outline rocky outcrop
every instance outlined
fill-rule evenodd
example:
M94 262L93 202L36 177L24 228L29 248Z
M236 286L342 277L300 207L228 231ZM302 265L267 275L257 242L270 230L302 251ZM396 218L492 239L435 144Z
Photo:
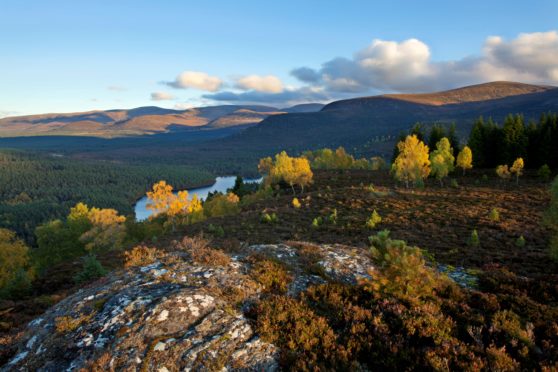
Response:
M323 271L323 275L317 275L315 269L310 270L306 243L296 244L258 245L242 248L239 254L231 255L230 263L220 266L194 264L189 253L180 250L166 254L157 261L148 265L117 271L68 297L29 324L13 358L4 366L2 370L44 371L81 370L169 371L188 370L243 370L272 371L278 369L278 348L260 338L242 311L261 296L262 288L250 275L250 255L268 256L283 262L293 277L288 293L294 296L311 284L321 283L328 279L353 283L367 274L372 262L364 252L342 246L312 246L312 265Z

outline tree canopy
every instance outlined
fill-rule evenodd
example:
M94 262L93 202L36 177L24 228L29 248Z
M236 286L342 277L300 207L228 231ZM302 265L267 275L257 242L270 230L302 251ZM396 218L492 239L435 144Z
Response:
M398 143L399 154L392 166L392 170L397 180L405 182L405 183L408 188L410 182L416 183L425 179L431 172L429 156L429 150L428 146L418 139L416 135L408 135L405 140Z

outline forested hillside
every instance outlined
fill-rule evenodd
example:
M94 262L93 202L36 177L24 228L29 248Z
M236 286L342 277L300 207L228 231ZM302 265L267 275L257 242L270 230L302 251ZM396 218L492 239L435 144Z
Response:
M0 226L14 230L28 241L34 241L34 231L37 226L49 220L65 216L76 203L82 201L99 207L116 209L125 215L133 213L133 204L136 199L142 196L153 183L160 179L166 179L181 188L212 183L215 178L212 174L199 168L194 169L187 166L159 164L134 164L69 159L55 154L33 153L1 150L0 158Z

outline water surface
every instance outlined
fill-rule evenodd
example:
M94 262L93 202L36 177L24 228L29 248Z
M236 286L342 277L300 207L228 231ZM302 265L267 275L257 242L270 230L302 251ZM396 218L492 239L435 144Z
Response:
M190 200L195 193L199 199L204 200L210 192L214 192L216 191L224 193L229 189L233 187L237 176L224 176L222 177L217 177L215 182L213 185L209 186L187 189ZM146 195L144 197L138 200L134 206L136 220L141 221L145 220L154 213L146 207L148 201ZM244 179L244 183L262 183L262 177L257 179ZM180 190L174 192L175 194Z

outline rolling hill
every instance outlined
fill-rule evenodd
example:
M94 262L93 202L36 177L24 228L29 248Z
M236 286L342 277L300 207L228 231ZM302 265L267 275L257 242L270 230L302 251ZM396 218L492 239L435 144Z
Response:
M54 136L61 135L72 136L117 137L172 132L182 130L202 129L207 130L247 126L257 124L268 116L285 113L292 109L297 112L302 111L306 112L321 109L322 105L309 104L288 108L283 111L274 107L253 105L226 105L196 108L185 110L175 110L156 107L143 107L127 110L114 110L59 114L47 114L13 117L0 119L0 137L37 136Z
M394 94L357 98L332 102L318 112L294 113L268 117L259 124L229 138L218 140L222 145L231 148L239 147L273 151L280 149L295 151L311 148L326 146L330 147L342 145L348 148L368 148L373 153L384 155L391 151L395 139L400 132L409 128L416 122L431 123L456 123L458 131L462 136L467 136L474 120L480 116L492 117L496 120L502 120L508 113L521 113L527 118L538 118L543 112L558 111L558 88L509 82L493 82L441 92L420 94Z
M204 159L215 164L228 164L234 158L237 163L250 164L256 158L283 150L293 153L313 148L342 146L363 156L390 156L396 139L401 131L406 131L415 123L456 123L459 136L466 138L475 119L482 115L500 121L508 114L522 113L526 118L538 119L543 112L558 112L558 88L509 82L493 82L440 92L419 94L389 94L336 101L324 106L317 104L300 105L281 109L264 106L242 106L228 105L198 108L182 111L148 107L131 110L114 110L74 114L48 115L0 119L0 136L8 137L18 125L27 128L21 130L26 137L0 139L0 146L27 149L44 149L50 151L61 148L84 157L117 160L131 159L149 161L153 158L178 159L183 162ZM83 126L87 127L93 122L97 129L84 138ZM126 134L154 134L149 136L126 136ZM71 140L59 134L74 136ZM100 137L122 137L109 140Z

